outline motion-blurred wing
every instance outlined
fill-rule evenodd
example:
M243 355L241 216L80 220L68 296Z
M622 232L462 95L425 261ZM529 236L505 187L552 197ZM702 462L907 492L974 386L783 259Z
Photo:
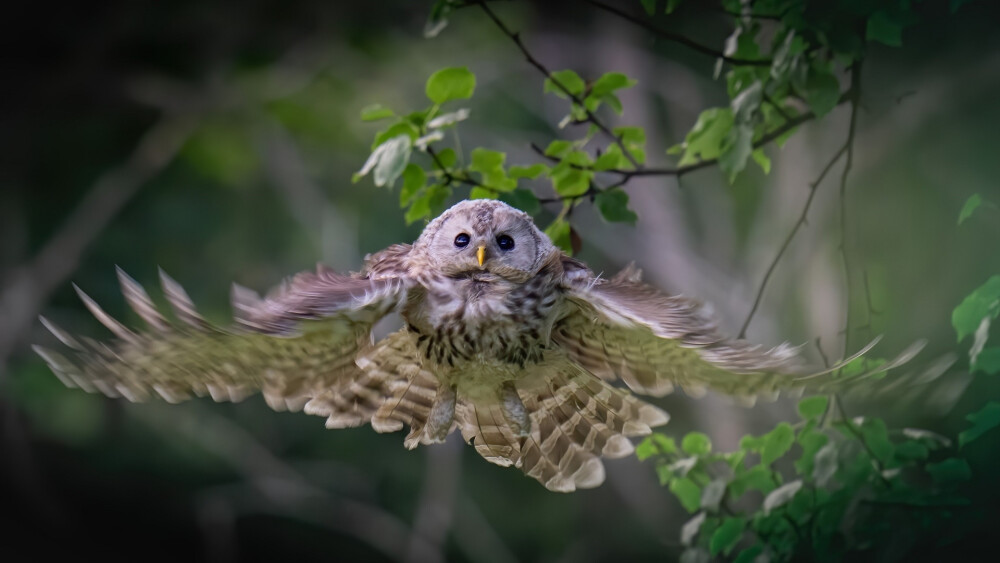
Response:
M612 279L606 280L582 275L578 269L565 283L570 311L553 327L553 340L565 349L575 361L603 379L620 378L635 392L662 397L678 385L691 395L698 396L711 389L751 402L758 396L774 397L781 389L827 388L836 376L836 368L804 376L805 369L794 348L787 345L767 348L740 340L725 339L719 333L714 322L697 303L682 297L664 295L655 289L638 281L638 272L628 269ZM920 348L916 345L889 364L880 367L881 372L910 359ZM850 359L867 351L870 345Z
M127 303L148 324L148 330L136 333L105 313L92 299L77 290L90 312L118 338L107 343L74 337L44 319L44 323L69 350L59 352L38 346L34 348L66 385L142 402L155 394L172 403L207 394L217 401L238 401L259 390L274 410L297 410L319 391L341 391L345 418L352 418L355 425L366 423L372 412L372 397L381 391L379 382L367 380L355 364L357 351L370 342L371 325L405 297L405 284L399 279L374 280L342 276L326 270L300 274L263 300L246 290L234 288L235 325L228 328L216 327L199 315L182 287L161 272L162 287L176 319L172 321L159 312L143 288L119 269L119 277Z

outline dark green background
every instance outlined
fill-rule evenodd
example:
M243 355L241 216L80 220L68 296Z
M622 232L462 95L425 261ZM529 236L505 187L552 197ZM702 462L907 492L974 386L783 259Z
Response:
M180 114L194 126L184 145L86 245L40 311L72 330L103 339L104 329L88 317L70 287L74 281L112 312L126 318L113 273L116 263L152 289L158 265L183 284L211 319L225 320L230 281L261 290L320 260L344 271L358 268L364 254L418 236L421 225L405 226L395 192L349 181L365 160L376 126L358 120L359 109L376 101L404 111L424 107L423 82L437 68L467 65L479 78L471 118L460 126L465 151L479 145L509 151L508 163L537 162L527 146L567 134L555 129L564 102L542 94L542 79L477 9L461 10L436 40L421 37L429 2L176 2L118 1L89 6L67 3L9 6L0 22L0 288L7 288L102 177L126 162L147 130ZM0 558L10 561L58 556L140 561L387 560L393 533L371 517L370 510L407 529L417 520L442 537L447 560L543 561L669 560L678 556L677 529L689 516L657 482L651 467L632 458L608 462L609 481L598 489L566 495L552 494L518 472L489 465L457 439L444 446L405 451L400 434L378 435L369 428L327 432L319 418L271 412L256 396L240 404L131 405L64 388L30 352L28 344L53 340L35 321L0 344L0 433ZM955 225L961 205L973 192L1000 204L997 126L1000 122L1000 9L980 0L949 17L946 2L923 2L921 22L905 31L903 48L873 47L866 63L855 167L849 182L849 247L868 271L876 307L873 332L886 334L878 352L889 356L919 337L930 341L921 361L968 350L955 344L949 314L965 295L1000 270L1000 211L986 205L962 226ZM609 273L635 259L656 285L713 303L727 333L737 332L765 268L797 217L810 182L846 134L846 107L802 129L784 149L768 148L775 165L769 177L754 169L730 188L714 168L676 180L650 178L629 187L639 226L606 225L588 208L573 216L584 241L582 259ZM651 163L667 163L663 150L681 139L701 109L727 103L723 83L712 79L713 61L579 3L516 3L496 9L551 69L574 68L589 79L615 69L640 80L626 95L623 122L646 126ZM776 274L748 336L764 343L821 341L834 355L843 312L835 181L828 179L802 232ZM673 415L668 434L702 429L722 448L734 447L743 433L764 431L794 413L790 400L745 409L713 396L699 401L679 394L656 401ZM997 388L980 375L957 401L847 403L853 414L873 413L898 426L927 427L950 433ZM719 47L727 33L726 16L694 6L658 23ZM995 437L981 439L967 452L978 475L996 474ZM985 524L960 546L971 551L988 538ZM944 388L961 390L962 357ZM450 516L440 524L433 518L438 505ZM979 492L992 503L995 484ZM639 2L619 3L638 14ZM551 195L541 181L535 193Z

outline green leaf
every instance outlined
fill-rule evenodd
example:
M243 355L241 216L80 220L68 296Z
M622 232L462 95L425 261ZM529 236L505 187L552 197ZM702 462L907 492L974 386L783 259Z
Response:
M585 88L585 83L581 77L573 70L563 70L550 73L551 77L546 79L542 90L547 93L552 92L561 97L566 98L566 94L563 89L564 88L569 91L572 95L577 96L581 95ZM560 88L557 83L563 87Z
M609 151L601 155L594 163L593 167L595 171L603 171L628 167L629 165L628 161L623 157L621 151Z
M713 556L717 555L721 553L728 555L741 539L746 525L746 519L737 517L731 517L724 520L722 524L712 535L709 546L710 552Z
M761 451L761 463L765 466L769 466L776 460L783 456L791 447L794 442L794 431L791 426L786 422L782 422L776 426L773 430L763 436L764 442Z
M470 189L469 199L496 199L497 194L493 191L482 187L477 186Z
M563 140L554 140L547 147L544 154L551 157L562 158L573 150L573 144L571 141Z
M405 207L410 204L413 199L426 183L426 174L422 168L416 164L410 163L405 168L403 172L403 186L400 193L400 206Z
M656 466L656 471L660 485L665 486L674 480L677 476L671 467L665 464L660 464Z
M958 225L960 225L971 216L974 211L979 207L982 202L981 196L977 193L968 198L962 208L958 220Z
M764 552L764 547L760 545L753 545L751 547L741 550L734 561L734 563L755 563Z
M395 116L394 112L389 108L385 107L380 104L375 104L364 107L361 111L361 117L362 121L375 121Z
M511 166L508 171L510 177L515 179L524 178L534 179L549 171L549 167L544 164L539 163L528 166Z
M374 169L374 182L376 186L392 185L397 178L402 174L409 160L412 148L412 143L410 137L404 134L388 140L376 147L367 160L360 171L354 177L361 178Z
M448 22L447 17L453 9L452 4L452 0L437 0L433 5L426 23L423 32L425 38L431 38L435 37L447 26Z
M741 438L740 444L740 448L745 450L759 452L764 443L764 437L757 437L750 435L746 435Z
M452 192L451 188L441 185L433 185L428 190L428 203L431 214L434 216L440 215L445 209L445 205Z
M682 544L689 547L697 537L700 530L706 518L707 514L703 511L702 511L685 523L681 528L680 539Z
M667 1L664 13L668 15L674 12L679 5L682 0L667 0Z
M614 135L620 138L623 144L624 144L628 147L633 146L642 146L646 141L646 137L643 127L627 126L625 127L617 127L613 129Z
M717 158L722 150L722 143L733 127L733 114L731 108L712 108L701 112L694 126L687 135L683 147L683 155L678 164L682 166L705 160Z
M640 0L641 4L648 15L653 16L656 10L656 4L657 0Z
M482 148L475 148L471 154L471 164L468 170L484 173L489 173L502 167L506 157L506 153Z
M682 440L681 448L687 453L694 455L702 455L711 452L711 442L709 438L706 434L699 432L690 432Z
M413 142L413 146L422 151L426 151L429 145L444 138L443 132L439 130L434 130L432 132L417 139Z
M530 190L524 189L514 189L514 190L500 194L500 200L530 215L536 214L541 210L541 206L539 200Z
M669 489L678 499L682 505L688 512L692 513L699 509L701 500L701 488L689 477L673 479L670 483Z
M568 254L572 254L572 246L570 232L570 224L563 219L557 219L545 229L545 234L551 239L554 244Z
M866 39L872 41L877 41L889 46L898 47L902 46L902 25L883 11L877 11L869 17L867 22Z
M767 468L762 465L757 465L744 472L738 474L734 477L729 486L732 498L737 500L747 491L752 490L756 490L766 494L777 488L772 472Z
M830 70L818 68L814 65L809 67L809 69L803 94L809 107L817 117L822 117L831 111L838 104L841 95L839 81Z
M765 515L770 514L771 511L789 502L801 488L804 483L800 480L795 480L784 485L774 490L766 496L763 503L763 507Z
M747 160L753 152L753 143L754 129L752 124L737 122L732 127L723 143L721 152L719 156L719 167L726 175L730 183L734 182L738 174L745 168Z
M937 463L930 463L926 465L926 469L931 476L935 483L942 484L952 483L960 481L968 481L971 477L971 470L966 460L957 458L949 458Z
M430 193L424 192L414 199L411 204L404 217L407 224L411 224L416 221L429 216L431 212L430 207Z
M960 342L967 336L975 333L984 318L996 318L1000 310L1000 275L994 275L984 284L968 295L959 306L955 308L952 314L952 324L958 335L958 342Z
M887 429L883 420L875 418L865 418L859 427L860 432L868 449L870 449L877 459L883 463L887 463L893 458L895 447L889 438Z
M807 476L812 474L816 454L829 442L829 438L824 434L812 428L801 430L797 439L802 449L802 455L795 461L794 466L797 472L801 475Z
M931 449L937 449L941 447L951 447L951 440L945 436L928 430L913 428L904 428L902 434L907 438L920 441Z
M765 174L766 175L770 173L771 167L771 159L766 154L763 148L757 148L751 154L753 159L760 167Z
M410 137L411 141L415 141L419 136L419 130L413 124L406 121L400 121L390 126L386 129L376 134L375 138L371 147L373 151L382 144L391 139L402 135L406 135Z
M412 148L410 138L405 135L400 135L380 145L373 154L380 153L380 157L374 169L373 179L376 186L391 186L402 173L408 163Z
M927 459L929 455L929 449L923 444L915 440L907 440L897 445L895 449L895 454L897 458L903 461L914 461Z
M835 474L838 467L838 455L837 446L833 441L824 445L815 455L813 459L813 469L811 475L817 486L824 488ZM825 438L825 436L819 435Z
M799 414L803 419L808 420L817 419L825 413L828 407L829 400L827 396L818 395L802 399L798 404L797 409Z
M726 480L717 478L708 483L702 491L700 499L700 505L702 509L713 512L717 511L726 492L727 484Z
M636 453L639 459L643 460L653 455L662 454L674 454L679 452L674 439L657 432L648 436L640 442L636 449Z
M977 439L988 431L1000 425L1000 402L990 401L983 408L976 412L966 416L967 420L972 423L971 427L963 431L959 435L959 443L960 447L965 445Z
M593 83L588 97L600 98L617 90L629 88L635 85L636 81L628 78L625 74L618 72L610 72L601 76L598 80Z
M453 67L440 70L431 75L426 84L425 92L428 98L436 104L441 104L451 100L460 99L466 99L472 97L476 84L476 76L465 67Z
M442 169L441 167L446 170L454 167L457 161L457 155L455 151L449 147L436 153L437 157L436 161L434 161L434 167L438 169ZM439 161L442 166L437 166Z
M593 176L592 172L571 168L564 173L552 177L553 186L557 193L562 196L569 197L582 195L588 191L590 186L590 182Z
M433 129L448 127L456 123L467 119L470 114L470 110L466 108L462 108L454 112L446 113L432 119L426 124L428 128Z
M990 347L982 350L977 356L973 365L973 373L981 371L989 375L994 375L1000 372L1000 347Z
M609 222L623 222L635 225L637 218L636 213L628 208L629 196L621 189L615 189L599 192L595 197L595 203L602 217Z

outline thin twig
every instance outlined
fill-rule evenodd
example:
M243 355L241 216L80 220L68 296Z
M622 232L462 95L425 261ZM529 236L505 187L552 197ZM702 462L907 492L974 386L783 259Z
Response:
M838 150L823 169L815 181L810 184L810 191L799 218L792 228L766 271L757 293L751 309L738 334L738 338L744 338L748 327L757 311L769 280L781 259L793 240L800 228L806 224L808 212L820 185L823 180L843 154L849 149L846 144Z
M575 104L584 111L588 121L612 139L615 144L619 146L623 155L636 170L641 169L642 165L633 157L620 137L612 132L592 111L587 108L583 100L578 96L570 91L566 86L556 79L548 69L534 57L521 41L519 33L511 31L497 16L489 7L485 1L479 0L479 4L482 9L495 24L508 38L512 40L524 56L528 63L533 66L549 80Z
M704 160L691 164L677 167L647 168L636 170L610 169L601 172L620 175L626 182L634 177L663 176L674 176L679 177L692 172L715 165L719 162L718 157ZM816 118L815 114L810 111L794 117L762 136L752 144L754 149L767 145L793 129ZM553 162L560 162L558 158L546 155L544 150L532 142L531 147L536 153ZM849 100L850 91L843 93L838 105ZM574 168L594 171L590 167L575 165L570 166Z
M464 184L473 187L478 187L489 191L495 194L499 194L501 190L486 185L473 179L464 170L462 175L457 175L449 170L445 167L438 154L434 151L432 147L428 146L426 151L431 157L435 164L441 171L446 184L450 184L456 182Z
M839 195L840 209L841 242L840 246L844 268L845 280L846 305L844 331L844 358L848 355L850 342L851 300L851 265L847 245L847 208L846 195L847 179L853 163L854 142L860 97L861 60L851 65L851 83L850 96L851 110L848 134L846 142L846 163L841 175Z
M661 29L645 20L630 14L616 7L593 0L584 0L590 5L618 16L666 39L686 46L697 52L720 59L733 65L760 66L770 66L772 61L765 59L746 59L730 57L721 52L698 43L683 35Z

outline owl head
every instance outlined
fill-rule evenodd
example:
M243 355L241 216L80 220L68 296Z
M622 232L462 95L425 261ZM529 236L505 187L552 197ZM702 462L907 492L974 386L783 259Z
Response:
M559 251L545 234L536 227L529 215L502 202L494 200L465 200L453 206L429 223L414 245L414 251L423 257L432 267L448 276L473 276L491 274L511 281L522 282L534 276L545 262Z

